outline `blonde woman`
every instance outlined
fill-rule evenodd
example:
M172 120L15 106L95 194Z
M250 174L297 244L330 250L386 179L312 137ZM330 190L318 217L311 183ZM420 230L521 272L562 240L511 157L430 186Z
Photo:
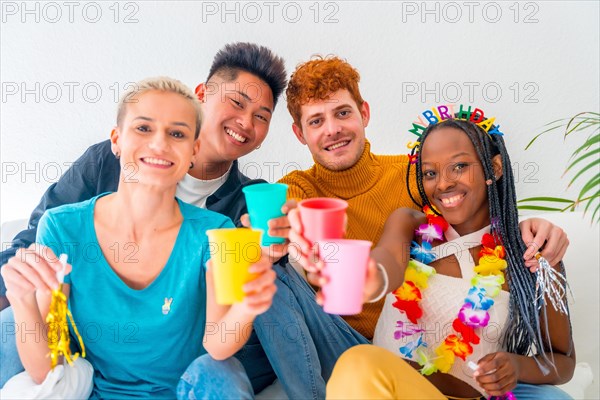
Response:
M135 398L174 398L176 385L189 363L205 352L202 343L206 317L206 263L210 257L206 229L234 226L227 217L183 202L175 197L177 184L193 166L192 160L200 145L197 140L202 120L198 100L192 91L178 81L166 77L141 81L123 97L119 105L116 128L111 133L112 150L121 163L121 175L117 192L102 194L84 202L57 207L46 212L40 221L36 243L27 249L22 249L1 269L17 325L29 331L44 329L52 289L59 285L55 274L62 267L56 255L66 253L69 260L63 288L86 348L87 358L94 370L93 382L85 372L77 375L78 382L56 383L55 387L64 397ZM27 376L36 391L51 379L47 342L30 335L23 341L17 340L18 351ZM259 276L252 284L257 293L249 295L242 309L247 313L258 313L270 305L274 291L274 274L268 259L264 258L253 266ZM83 359L77 367L81 371L91 370Z

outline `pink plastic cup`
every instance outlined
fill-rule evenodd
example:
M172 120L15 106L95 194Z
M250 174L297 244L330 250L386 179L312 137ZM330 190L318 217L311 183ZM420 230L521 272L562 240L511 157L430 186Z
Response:
M322 288L324 299L323 307L325 312L332 314L345 315L352 315L359 314L362 310L365 283L369 257L372 241L338 239L336 240L324 240L318 242L319 254L324 263L323 275L328 278L328 282Z
M348 206L347 202L343 200L334 198L312 198L301 201L298 205L304 231L303 234L306 239L314 243L314 242L325 239L338 239L343 238L344 232L344 222L346 210Z

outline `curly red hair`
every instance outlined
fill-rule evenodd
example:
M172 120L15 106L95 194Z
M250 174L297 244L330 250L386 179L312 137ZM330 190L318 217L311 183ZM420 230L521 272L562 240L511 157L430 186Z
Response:
M364 101L360 93L358 85L360 78L358 71L345 61L335 56L329 56L324 58L320 56L315 56L317 57L309 61L298 65L291 77L286 91L287 103L287 107L296 125L301 126L301 106L315 100L327 100L331 94L341 89L347 89L359 108L361 107Z

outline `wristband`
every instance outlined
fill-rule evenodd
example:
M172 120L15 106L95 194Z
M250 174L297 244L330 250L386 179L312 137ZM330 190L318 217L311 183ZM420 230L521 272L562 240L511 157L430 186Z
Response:
M376 298L369 301L367 302L369 303L373 303L377 302L383 298L387 293L389 285L389 280L387 272L383 265L379 263L377 263L377 269L382 273L384 282L383 288L379 294Z

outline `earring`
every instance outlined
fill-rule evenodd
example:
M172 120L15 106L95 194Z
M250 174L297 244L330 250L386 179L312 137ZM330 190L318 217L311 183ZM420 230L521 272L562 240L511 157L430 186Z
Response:
M494 175L494 180L490 179L489 179L485 181L486 185L490 186L494 181L497 181L497 178L495 174Z
M257 150L261 148L261 145L259 145L259 146L254 149Z
M120 159L120 153L119 152L115 152L115 154L114 154L116 158L116 159Z
M201 86L202 88L202 83L196 87L194 92L198 100L202 103L204 102L204 97L200 92Z
M194 165L194 163L192 162L190 162L190 166L189 169L193 169Z

